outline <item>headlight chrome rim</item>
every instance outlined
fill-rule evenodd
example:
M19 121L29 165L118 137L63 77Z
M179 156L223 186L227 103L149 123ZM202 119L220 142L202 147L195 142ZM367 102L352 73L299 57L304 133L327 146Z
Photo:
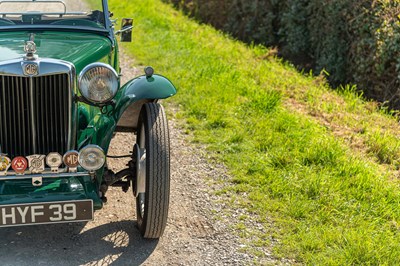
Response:
M78 157L79 165L89 172L93 172L98 170L102 168L104 165L106 160L106 156L103 149L100 146L92 144L89 144L81 149L79 152ZM93 163L93 165L89 165L87 160L91 160L89 159L96 160L98 161L96 163L90 162L89 163ZM91 152L91 158L89 156Z
M111 102L117 93L119 85L118 75L114 68L107 64L98 62L90 64L83 68L79 75L78 80L78 87L81 94L84 99L90 103L96 105L103 105ZM109 92L108 96L101 99L99 98L90 97L90 94L96 93L90 90L90 86L93 81L93 78L98 78L97 81L103 80L104 87L108 81L110 86L109 91L105 91L105 93ZM108 71L108 73L101 73L97 76L91 72L97 71ZM111 80L103 79L107 75ZM86 76L88 75L93 75L92 78ZM103 77L100 75L103 74Z

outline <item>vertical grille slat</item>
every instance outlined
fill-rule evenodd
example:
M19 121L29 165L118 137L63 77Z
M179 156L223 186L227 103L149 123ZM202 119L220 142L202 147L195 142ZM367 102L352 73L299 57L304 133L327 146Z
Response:
M32 132L30 119L31 117L31 111L29 105L29 79L27 78L22 78L23 80L23 85L22 89L24 97L24 109L26 113L26 119L27 135L26 142L27 140L27 145L22 148L23 153L26 154L28 150L32 150L33 149L32 142Z
M13 144L15 144L11 141L12 139L12 133L14 130L14 124L12 124L11 119L13 112L14 114L12 99L11 100L11 101L6 103L7 105L7 109L11 110L10 111L6 113L6 125L9 124L11 129L11 131L7 132L7 136L6 140L8 144L9 143L10 149L13 149ZM6 89L6 93L5 97L8 99L11 97L9 87L10 89L11 84L10 83L10 77L7 78Z
M19 141L18 140L16 124L17 125L16 117L18 116L12 115L18 112L18 109L16 108L15 99L16 99L15 94L15 89L12 89L10 95L11 93L10 97L11 97L13 102L11 106L11 107L13 110L12 114L10 111L10 122L12 123L12 127L13 129L11 133L12 139L15 140L13 147L13 149L17 151L17 147L15 142ZM15 87L14 83L15 79L10 79L10 84L11 88L15 88Z
M2 75L0 78L0 138L1 152L6 153L11 158L18 156L26 156L37 153L43 154L47 154L51 152L58 152L63 155L68 149L68 141L69 135L68 125L70 118L70 112L68 102L70 91L69 74L58 74L38 77L28 77L6 76Z
M51 147L55 147L57 144L57 136L56 138L57 132L57 127L58 127L57 123L57 119L55 119L55 115L56 113L54 104L52 104L51 107L51 111L50 118L51 124L53 124L56 126L52 127L52 137L53 139L52 144L53 146ZM49 79L50 83L49 85L51 88L52 95L52 99L56 99L56 92L54 87L53 86L53 79Z
M59 107L60 112L67 106L65 101L63 101L63 94L61 93L59 93L59 102L61 103ZM62 127L64 128L68 128L68 122L65 117L65 114L60 116L60 122ZM62 146L66 146L68 145L68 141L65 137L61 139L61 144ZM58 86L56 87L63 87L63 80L59 78L58 81ZM67 124L65 123L66 121L67 123Z
M1 88L5 87L3 86L4 82L4 77L1 77L0 90L0 109L3 108L2 107L3 103L2 105L1 99L3 99L3 90ZM0 140L4 139L3 138L3 130L5 129L1 128L0 129ZM3 124L3 119L2 115L0 115L0 125ZM1 150L3 148L1 147L0 147ZM0 111L1 114L1 111L1 110Z
M6 92L5 85L5 78L6 77L2 76L1 88L0 89L1 93L0 97L1 103L1 116L0 114L1 119L0 123L2 125L6 123L6 119L5 114L6 116L6 111L5 90ZM6 134L7 134L6 130L7 129L2 126L0 128L1 134L0 138L1 142L0 143L2 151L4 150L3 140L7 138Z
M38 80L38 78L34 80L34 87L36 91L34 92L35 96L35 119L37 126L37 128L42 128L43 126L41 122L40 108L41 100L42 95L39 88L40 88L39 78ZM42 135L38 135L37 138L37 147L41 147L44 145L42 139L43 136ZM40 153L40 149L38 152Z
M19 140L21 144L18 153L21 154L22 152L21 148L26 146L26 132L27 130L26 125L25 110L23 102L22 95L24 95L23 90L23 81L21 77L19 77L17 83L17 85L15 89L17 94L17 100L16 98L17 106L17 107L20 113L19 120L20 130L21 132Z
M37 78L34 80L34 84L35 106L35 121L37 129L43 128L43 125L42 120L44 116L45 115L41 115L40 108L41 102L42 104L41 98L42 96L40 80L42 78ZM40 134L40 132L38 132L37 137L37 147L39 148L37 152L41 154L42 150L43 149L40 148L44 146L44 142L42 140L43 134Z

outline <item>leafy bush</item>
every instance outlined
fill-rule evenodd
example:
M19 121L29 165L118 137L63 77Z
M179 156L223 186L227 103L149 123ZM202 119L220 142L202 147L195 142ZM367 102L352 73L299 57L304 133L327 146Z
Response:
M391 107L400 108L399 76L400 72L400 1L382 0L371 1L367 0L354 1L350 0L255 0L251 1L243 0L165 0L184 10L189 14L204 22L209 23L219 29L223 30L244 41L279 47L279 53L285 58L293 62L301 68L314 69L317 74L324 69L330 74L329 78L334 86L349 83L357 84L364 92L367 97L374 98L382 102L389 102Z

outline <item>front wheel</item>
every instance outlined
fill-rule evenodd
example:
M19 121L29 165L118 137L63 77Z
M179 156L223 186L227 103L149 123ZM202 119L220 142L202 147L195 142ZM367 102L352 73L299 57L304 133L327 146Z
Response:
M157 238L161 237L166 226L169 206L170 182L170 153L169 134L167 121L163 107L159 104L155 103L146 103L142 107L138 123L137 139L136 144L140 151L137 160L140 160L140 165L144 165L139 170L136 177L136 207L138 227L144 238Z

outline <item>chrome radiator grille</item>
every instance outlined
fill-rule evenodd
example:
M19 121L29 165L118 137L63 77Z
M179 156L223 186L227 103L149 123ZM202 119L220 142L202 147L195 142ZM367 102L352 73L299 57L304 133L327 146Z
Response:
M69 100L70 87L68 74L53 75L34 77L6 76L0 76L0 138L1 152L7 154L11 158L18 156L26 156L34 154L47 154L50 152L58 152L63 155L66 152L68 147L69 121L70 117Z

